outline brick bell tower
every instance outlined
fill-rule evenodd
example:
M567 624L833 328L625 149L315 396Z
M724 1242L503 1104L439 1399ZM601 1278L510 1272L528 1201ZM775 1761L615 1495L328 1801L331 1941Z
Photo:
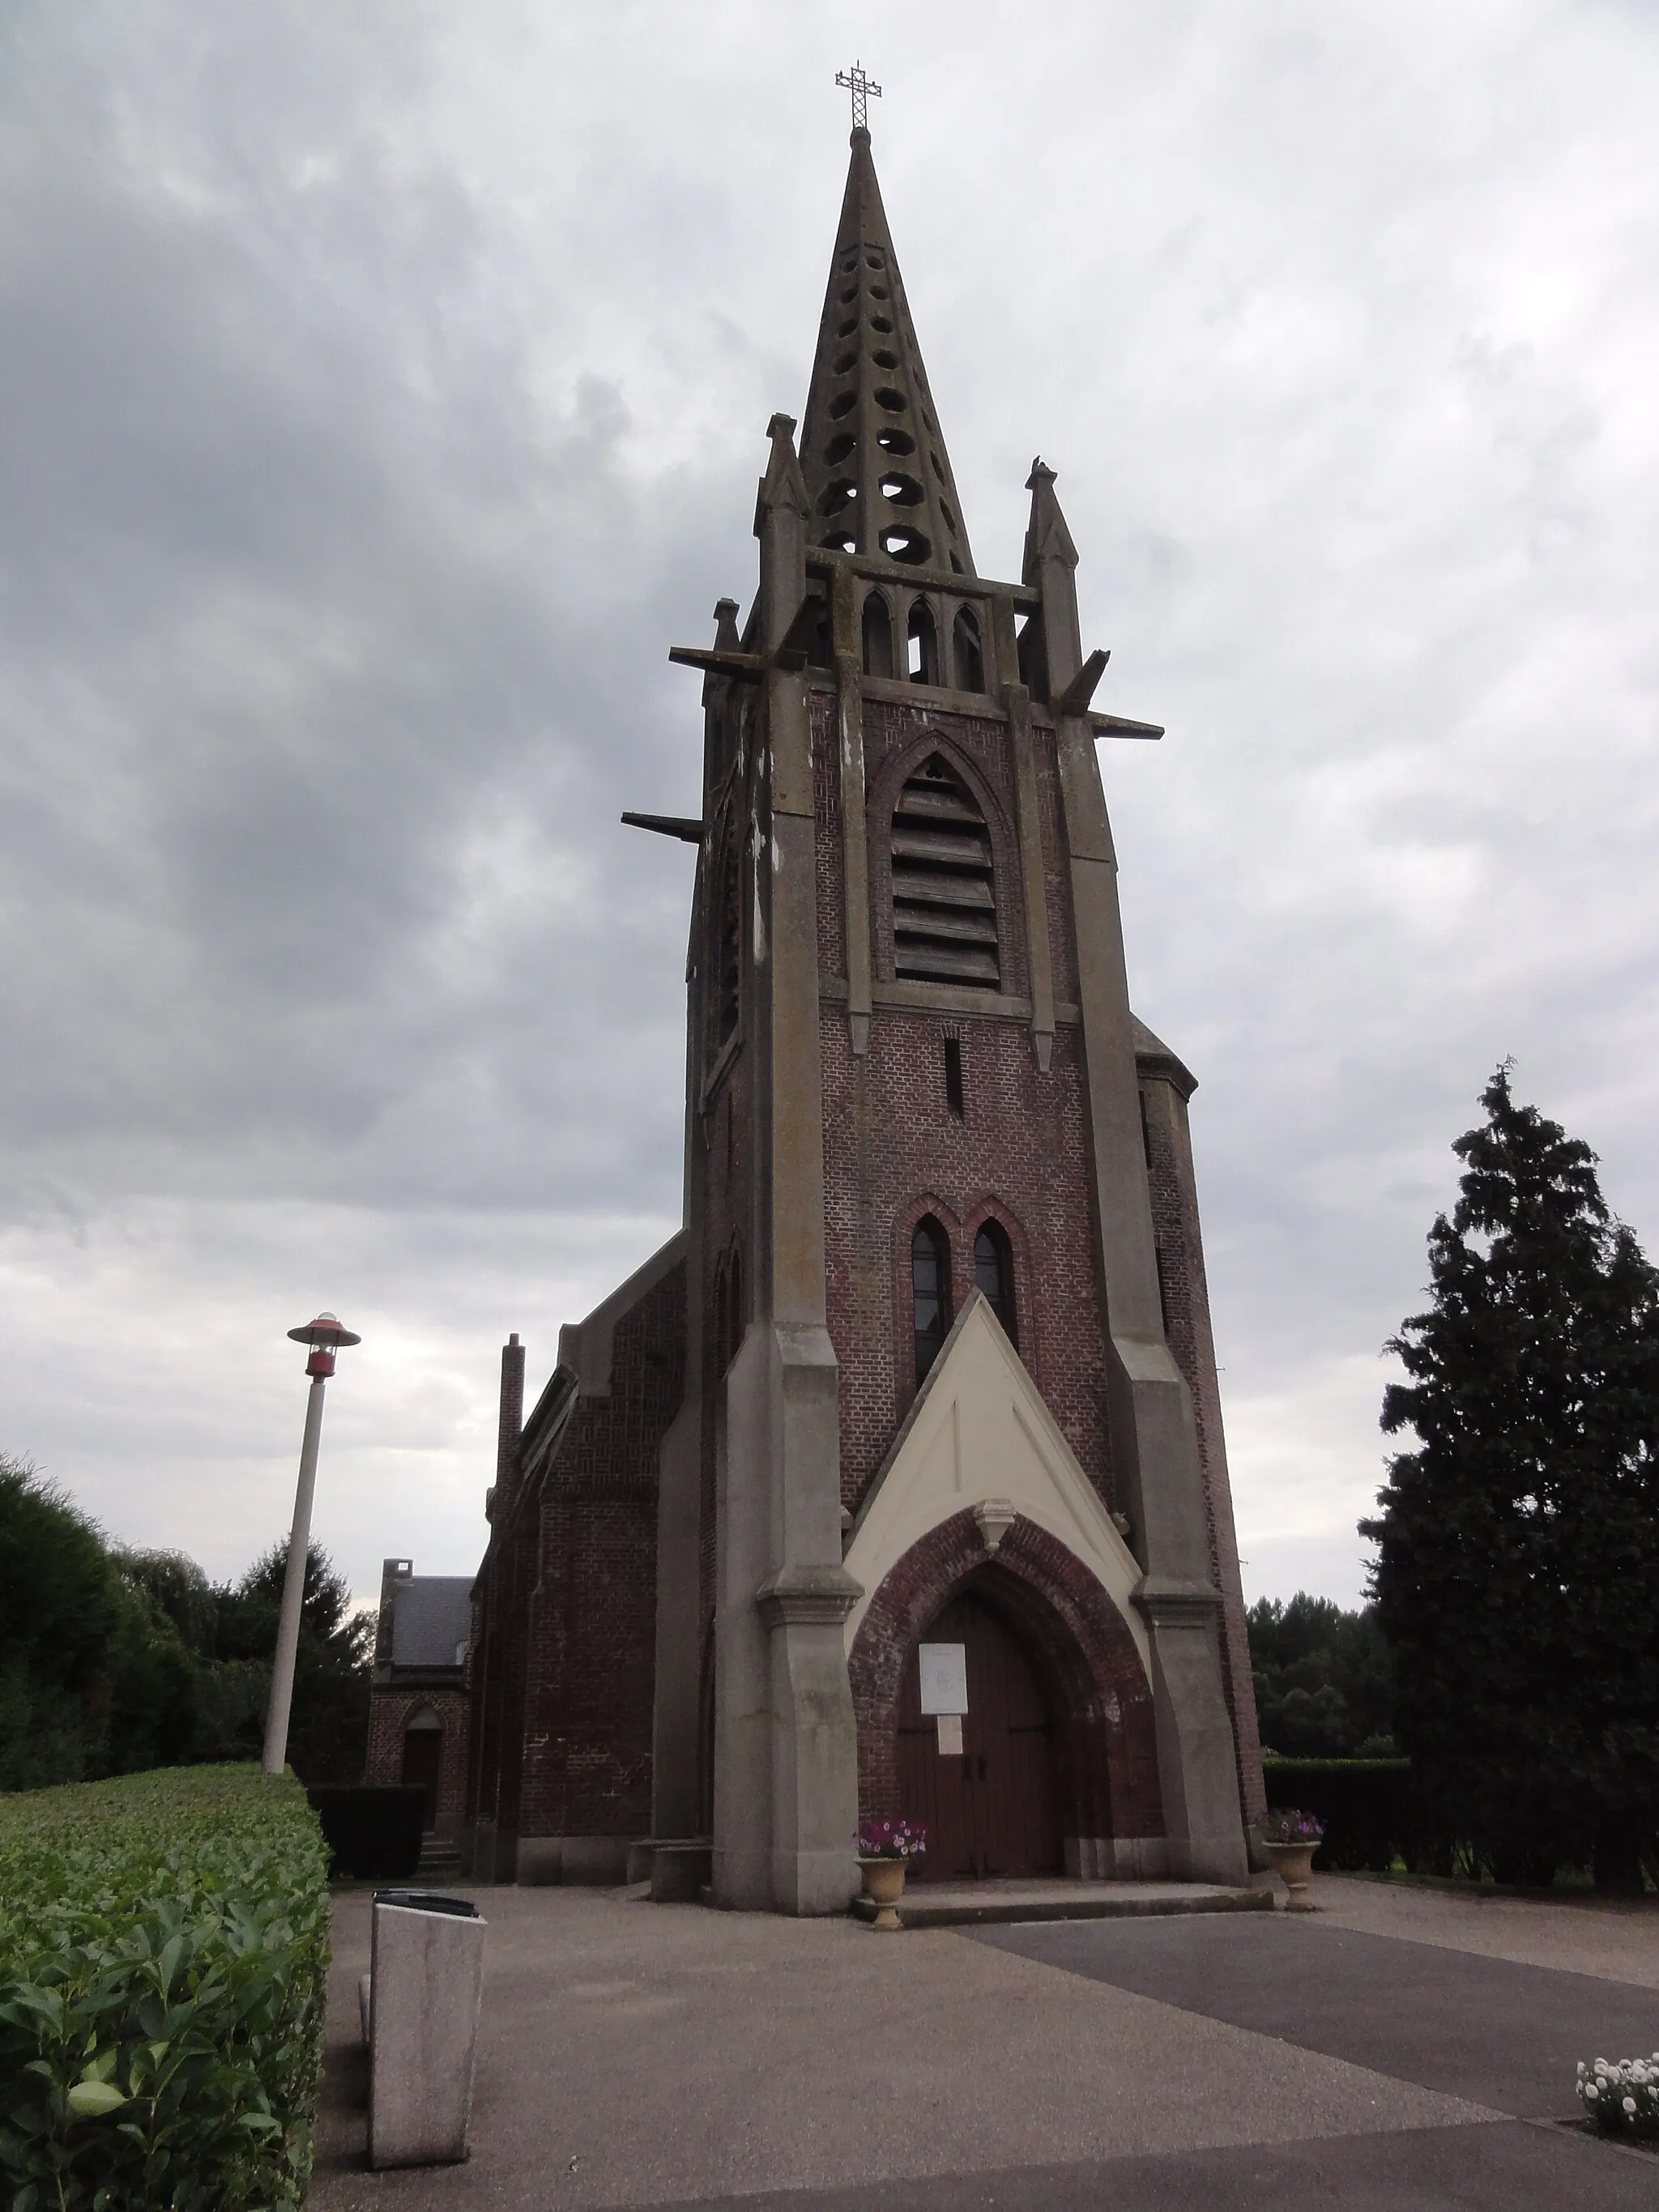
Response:
M723 599L713 647L671 655L702 672L706 743L701 823L635 817L700 843L688 963L687 1392L659 1455L653 1824L659 1837L710 1834L718 1901L806 1914L842 1909L856 1890L856 1820L887 1811L973 1825L988 1765L916 1706L916 1643L967 1602L1023 1653L1048 1765L1020 1784L1072 1873L1241 1879L1263 1799L1187 1127L1191 1077L1131 1014L1097 738L1161 733L1091 709L1106 654L1082 652L1073 544L1048 466L1035 463L1021 580L994 582L977 572L878 188L867 130L856 128L801 436L778 414L756 507L760 586L744 626ZM1025 1845L950 1843L980 1873Z

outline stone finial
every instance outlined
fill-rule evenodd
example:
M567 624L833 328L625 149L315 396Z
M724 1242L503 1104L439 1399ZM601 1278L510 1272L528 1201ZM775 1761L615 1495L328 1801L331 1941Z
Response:
M1025 544L1022 580L1029 586L1037 583L1039 565L1045 560L1054 560L1072 572L1079 566L1079 556L1054 489L1057 473L1038 457L1035 458L1026 487L1033 495Z
M981 1501L971 1510L987 1552L994 1553L1018 1516L1018 1510L1012 1503L1005 1499L991 1498Z
M794 419L783 413L775 413L768 423L768 435L772 443L767 469L759 483L754 534L761 536L765 514L782 508L805 520L811 514L811 505L793 443Z

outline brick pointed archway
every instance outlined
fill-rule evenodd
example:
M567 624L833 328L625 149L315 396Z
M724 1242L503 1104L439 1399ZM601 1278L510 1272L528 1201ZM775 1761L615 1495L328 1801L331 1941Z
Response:
M1067 1872L1091 1878L1155 1878L1167 1869L1151 1692L1133 1638L1116 1606L1090 1570L1058 1540L1023 1516L1017 1516L994 1550L988 1547L971 1509L938 1524L900 1558L878 1587L860 1625L849 1659L858 1744L860 1819L896 1817L907 1809L899 1802L898 1716L904 1667L916 1639L952 1595L968 1587L1020 1633L1042 1674L1056 1721L1060 1808Z

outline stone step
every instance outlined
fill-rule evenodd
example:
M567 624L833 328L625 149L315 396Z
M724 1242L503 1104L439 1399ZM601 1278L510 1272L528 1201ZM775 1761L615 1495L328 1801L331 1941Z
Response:
M906 1889L896 1909L902 1928L931 1927L1273 1910L1275 1897L1269 1876L1258 1887L1169 1881L1086 1881L1067 1879L920 1884ZM872 1899L860 1897L851 1908L857 1917L873 1922L878 1909Z
M428 1834L423 1837L416 1872L416 1879L451 1880L459 1877L463 1870L462 1856L458 1844L453 1839Z

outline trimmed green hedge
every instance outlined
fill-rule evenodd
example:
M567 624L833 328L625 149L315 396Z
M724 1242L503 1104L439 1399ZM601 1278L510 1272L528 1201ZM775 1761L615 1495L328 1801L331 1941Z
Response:
M1398 1857L1412 1867L1425 1848L1425 1822L1407 1759L1264 1759L1263 1770L1269 1809L1292 1808L1316 1814L1326 1831L1316 1863L1327 1870L1360 1869L1388 1870Z
M301 2203L311 2166L329 1951L326 1848L300 1784L240 1765L162 1770L99 1784L0 1796L0 2174L13 2212L232 2212Z

